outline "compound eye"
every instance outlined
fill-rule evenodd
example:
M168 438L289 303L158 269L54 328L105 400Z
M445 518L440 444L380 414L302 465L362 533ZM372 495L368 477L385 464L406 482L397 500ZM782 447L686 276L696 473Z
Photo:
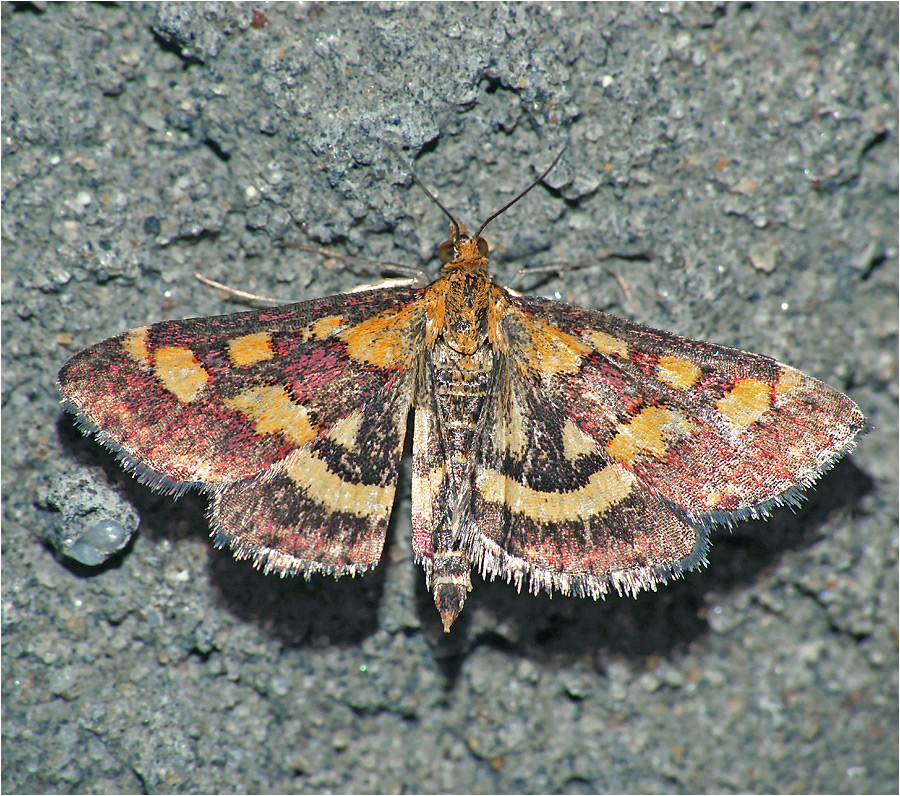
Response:
M488 244L486 240L479 236L476 240L476 244L479 254L483 257L487 257L489 252L489 248Z
M438 255L440 261L442 265L452 262L455 256L455 251L453 242L451 240L447 240L439 246Z

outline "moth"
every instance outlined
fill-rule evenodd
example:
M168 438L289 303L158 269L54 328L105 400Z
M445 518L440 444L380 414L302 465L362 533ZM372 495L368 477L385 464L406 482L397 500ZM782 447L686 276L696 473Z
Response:
M96 344L73 357L58 374L65 406L144 483L175 496L194 486L211 496L209 515L214 541L269 573L355 575L375 567L382 552L411 410L413 414L412 545L447 632L461 612L476 570L485 578L502 577L516 587L598 599L613 591L633 595L705 563L711 527L766 516L775 505L796 503L804 490L853 446L866 421L856 403L825 384L766 356L681 337L601 312L513 292L497 284L490 275L484 227L527 191L470 233L438 202L450 219L448 239L439 247L440 276L425 287L411 280L284 306L144 326Z

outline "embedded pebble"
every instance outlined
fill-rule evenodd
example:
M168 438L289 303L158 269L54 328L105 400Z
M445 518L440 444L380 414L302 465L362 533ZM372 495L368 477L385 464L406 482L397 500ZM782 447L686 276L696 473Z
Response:
M98 566L123 549L138 527L139 519L133 508L111 488L102 483L88 470L72 474L64 474L57 477L47 497L47 507L56 512L52 530L45 540L64 556L87 566Z

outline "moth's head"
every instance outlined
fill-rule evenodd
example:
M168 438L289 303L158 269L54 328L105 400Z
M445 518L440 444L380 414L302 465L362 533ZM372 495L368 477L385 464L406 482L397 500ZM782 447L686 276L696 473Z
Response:
M489 249L486 240L479 235L471 236L463 223L457 219L451 219L448 234L448 239L438 247L438 256L443 266L466 263L470 265L475 264L481 264L486 268ZM479 262L483 260L483 264Z

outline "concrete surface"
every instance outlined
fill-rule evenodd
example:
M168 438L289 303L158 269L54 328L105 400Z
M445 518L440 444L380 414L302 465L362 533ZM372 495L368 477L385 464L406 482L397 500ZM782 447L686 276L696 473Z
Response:
M897 4L620 5L3 4L2 783L3 792L892 792L897 783ZM60 411L54 373L78 349L126 329L163 319L237 311L245 307L194 281L194 271L244 289L293 301L341 291L381 275L367 260L319 257L292 244L328 244L348 256L405 263L433 274L446 223L384 142L399 146L443 202L474 225L511 198L566 144L561 167L489 229L497 277L506 282L522 267L563 261L591 266L527 279L526 288L696 337L771 354L848 392L871 418L873 430L797 510L715 534L709 568L639 598L595 602L520 595L505 583L477 583L462 618L447 639L409 551L408 459L382 566L362 579L285 580L264 576L209 543L203 498L169 499L140 486ZM67 491L94 497L102 530L127 528L129 511L140 514L140 529L125 550L97 569L60 557L57 497ZM598 260L602 249L650 253L647 261Z

